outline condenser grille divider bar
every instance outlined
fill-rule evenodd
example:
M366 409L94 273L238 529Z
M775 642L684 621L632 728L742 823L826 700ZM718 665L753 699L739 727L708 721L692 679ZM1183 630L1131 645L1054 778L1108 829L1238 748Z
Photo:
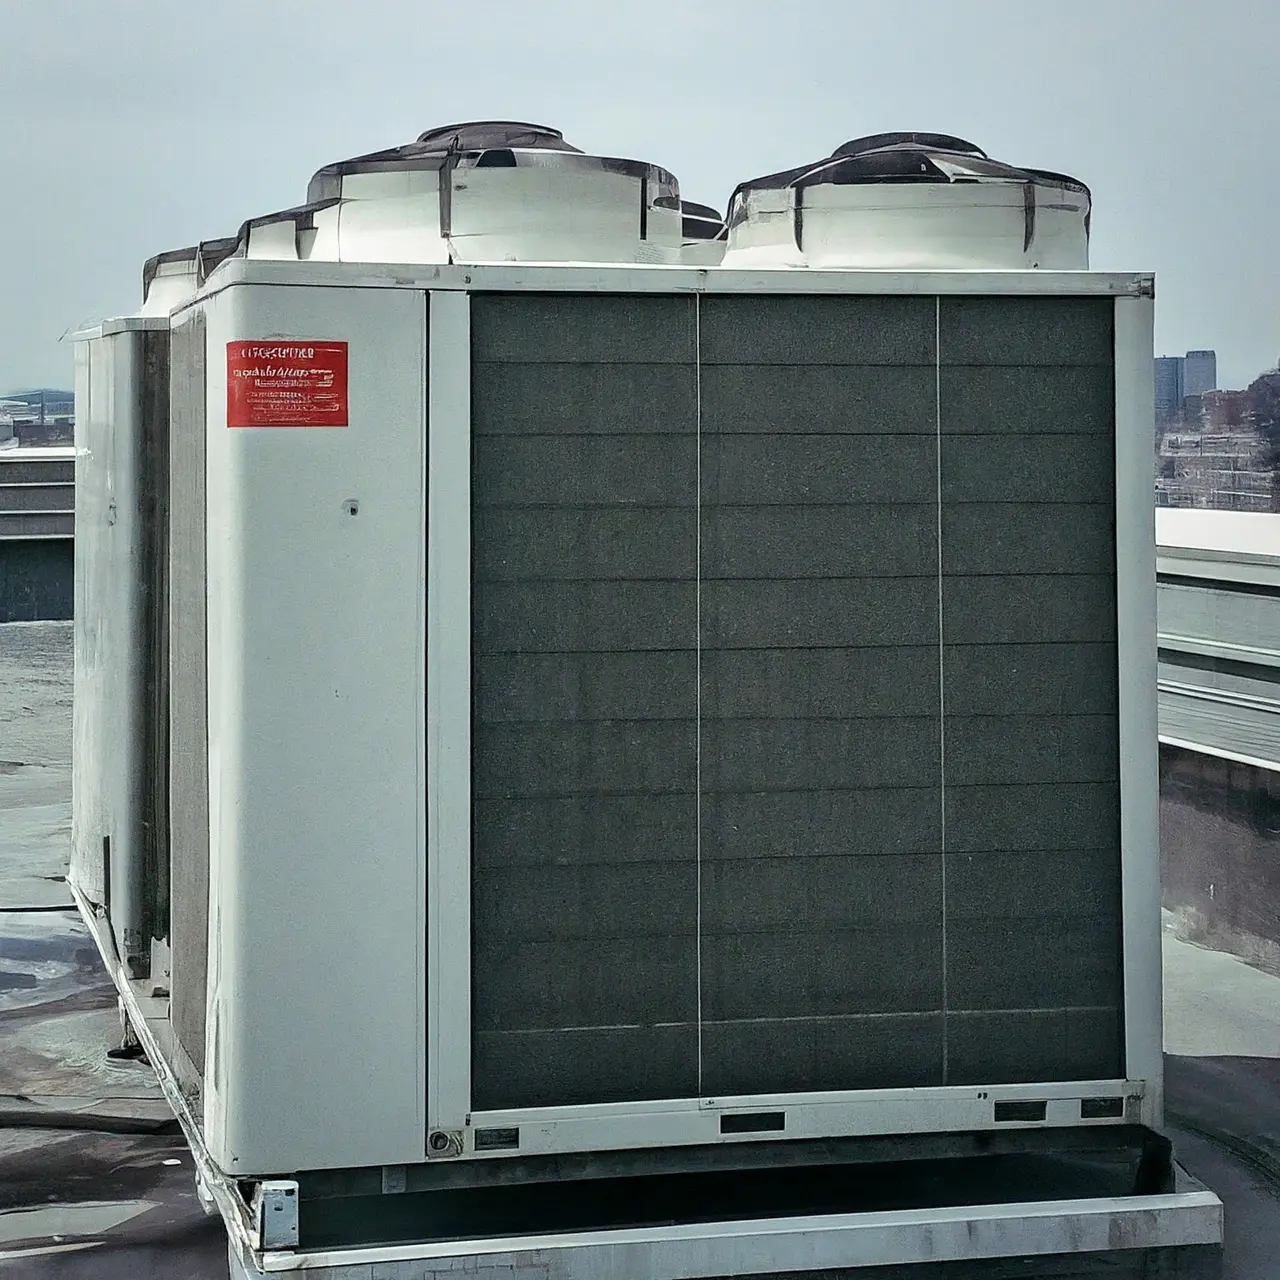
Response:
M947 885L946 817L946 712L943 555L943 504L941 382L941 296L935 297L935 327L934 340L937 509L938 605L939 748L940 873L941 881L941 990L942 1084L949 1083L948 1010Z
M696 488L695 493L695 669L696 691L695 716L695 831L696 922L695 926L697 1049L697 1091L700 1098L703 1094L702 888L702 574L701 570L702 498L702 421L701 294L694 294L695 423Z

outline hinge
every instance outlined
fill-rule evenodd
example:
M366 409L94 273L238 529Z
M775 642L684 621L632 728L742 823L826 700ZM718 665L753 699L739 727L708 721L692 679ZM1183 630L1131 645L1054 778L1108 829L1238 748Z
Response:
M259 1250L296 1249L299 1240L298 1217L298 1182L291 1180L270 1180L261 1182L255 1187L250 1205L257 1240L255 1247Z

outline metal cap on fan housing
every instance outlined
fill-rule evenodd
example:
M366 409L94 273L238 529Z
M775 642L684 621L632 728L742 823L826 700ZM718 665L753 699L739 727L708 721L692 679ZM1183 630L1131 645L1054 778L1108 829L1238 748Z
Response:
M511 261L676 262L681 252L681 209L678 184L669 171L647 162L587 154L548 126L518 121L483 120L452 124L423 131L414 142L326 165L312 177L303 211L313 216L313 223L296 231L298 255L347 261L476 262ZM249 254L291 256L288 225L269 230L250 228Z
M370 153L324 166L314 174L308 186L307 205L344 196L342 179L348 175L416 170L437 170L458 164L464 158L476 168L507 167L553 163L623 174L647 180L656 190L656 199L661 207L679 209L678 186L673 176L662 167L635 160L591 156L566 141L561 131L537 124L505 121L473 121L425 130L413 143Z
M896 235L916 241L923 259L930 259L926 225L936 234L946 218L964 235L976 236L983 210L993 220L996 206L1017 216L1020 246L1007 237L998 245L993 221L982 230L986 248L1001 258L986 265L1013 265L1007 258L1031 256L1039 218L1052 223L1050 252L1069 259L1087 254L1092 199L1087 185L1067 175L993 160L981 148L962 138L942 133L894 132L862 137L843 143L826 158L740 183L729 201L730 254L735 251L735 231L753 217L776 220L784 197L791 218L795 252L805 255L806 215L813 204L825 204L824 217L849 219L849 253L856 258L855 237L887 245ZM936 196L908 194L911 187L933 188ZM847 195L819 197L819 189L844 189ZM884 196L878 205L868 188L878 188ZM750 251L763 252L763 241L759 236ZM991 188L1017 189L999 197ZM1067 225L1075 218L1079 232ZM950 189L951 194L942 198L941 188ZM1068 248L1069 239L1084 242Z
M237 251L237 236L201 241L200 244L155 254L144 263L142 274L142 314L166 314L175 306L194 294L220 262Z
M425 131L418 136L417 146L438 147L443 144L446 150L481 150L497 148L544 149L582 154L580 150L565 141L562 131L538 124L504 121L478 121L443 126Z

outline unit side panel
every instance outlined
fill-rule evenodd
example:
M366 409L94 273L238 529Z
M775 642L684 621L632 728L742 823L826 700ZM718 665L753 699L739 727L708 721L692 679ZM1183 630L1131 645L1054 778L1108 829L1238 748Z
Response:
M473 1104L477 1109L691 1097L697 1093L696 842L696 416L695 305L691 298L594 295L476 295L472 302Z
M426 301L418 291L245 286L219 294L209 314L208 537L210 821L212 835L208 1143L220 1166L235 1176L421 1160L425 1154L425 905L420 864L423 802L420 783L422 683ZM309 348L330 360L336 343L346 344L346 413L290 417L280 398L248 415L278 425L228 427L228 382L235 369L292 368L283 346ZM340 405L344 381L335 372L331 386Z
M69 877L92 904L106 906L108 877L103 840L109 833L105 774L111 758L105 750L106 696L101 637L109 578L107 535L108 484L106 418L112 399L113 345L122 340L98 336L76 345L76 405L75 516L73 606L74 677L72 715L73 730L72 837Z
M209 890L208 704L207 700L206 423L207 405L206 318L199 310L173 328L171 338L168 542L169 794L169 829L171 856L171 1018L176 1038L198 1072L205 1071Z

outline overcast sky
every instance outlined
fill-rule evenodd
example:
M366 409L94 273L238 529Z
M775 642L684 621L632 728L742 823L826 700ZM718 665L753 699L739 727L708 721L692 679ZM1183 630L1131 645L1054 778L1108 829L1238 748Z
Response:
M129 310L139 298L141 263L154 252L233 232L245 218L302 202L309 175L323 163L410 140L427 127L474 118L515 118L553 125L582 150L659 162L677 175L684 197L722 207L737 181L817 158L848 138L897 128L958 133L999 159L1067 172L1090 184L1094 197L1092 263L1096 268L1156 270L1158 348L1216 347L1222 386L1240 385L1280 356L1280 94L1276 80L1280 5L1180 0L655 0L538 1L450 0L0 0L0 391L71 383L71 354L59 335L79 322Z

